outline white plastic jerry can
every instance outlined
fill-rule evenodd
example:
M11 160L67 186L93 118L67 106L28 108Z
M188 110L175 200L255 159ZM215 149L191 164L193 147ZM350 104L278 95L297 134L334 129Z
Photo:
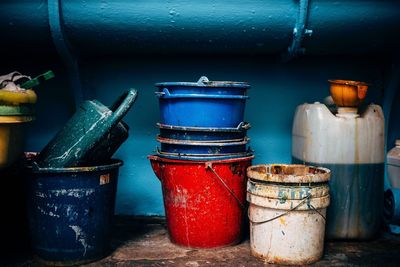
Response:
M383 192L384 162L384 116L380 106L372 104L358 114L357 108L338 107L338 114L334 114L323 104L317 102L313 104L304 104L297 107L294 119L292 133L292 162L325 167L331 170L332 174L329 184L331 192L331 203L328 207L326 233L327 239L354 239L363 240L373 238L378 232L381 226L382 218Z

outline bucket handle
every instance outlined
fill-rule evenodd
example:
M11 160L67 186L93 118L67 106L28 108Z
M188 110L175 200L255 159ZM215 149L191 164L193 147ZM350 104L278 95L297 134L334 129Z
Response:
M247 208L244 205L238 198L232 190L232 189L228 187L228 186L223 180L216 172L213 168L212 166L212 162L206 162L205 165L206 165L206 169L210 169L215 176L222 184L225 188L234 198L235 199L242 210L244 210Z
M263 224L277 219L286 215L295 210L307 202L311 199L311 194L308 194L303 198L301 202L294 207L287 211L270 219L262 221L256 222L251 220L250 215L250 209L248 209L248 217L251 223L255 225ZM309 207L316 212L326 221L326 217L320 212L312 205L309 203L308 202Z
M113 120L116 121L120 120L129 110L135 101L137 97L138 93L136 89L130 89L130 90L126 92L118 98L118 99L111 107L112 112L113 110Z

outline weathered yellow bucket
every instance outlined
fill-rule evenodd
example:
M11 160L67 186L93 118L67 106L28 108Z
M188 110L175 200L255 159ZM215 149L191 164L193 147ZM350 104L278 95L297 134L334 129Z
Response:
M23 105L24 106L6 106L8 105L0 106L0 170L5 168L13 164L16 160L22 156L24 149L24 142L25 124L30 121L34 120L33 112L32 107Z

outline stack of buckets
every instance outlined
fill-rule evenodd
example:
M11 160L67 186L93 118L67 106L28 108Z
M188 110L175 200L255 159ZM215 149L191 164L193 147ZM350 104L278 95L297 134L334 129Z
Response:
M201 77L197 83L179 82L156 83L158 90L156 94L159 99L161 122L156 125L161 129L157 139L161 144L156 155L149 156L153 169L162 184L165 210L169 235L172 242L182 246L194 248L211 248L232 245L240 242L243 234L246 211L246 171L254 157L247 146L249 140L246 136L247 131L251 126L243 121L245 106L249 84L241 82L222 82L210 81L205 77Z

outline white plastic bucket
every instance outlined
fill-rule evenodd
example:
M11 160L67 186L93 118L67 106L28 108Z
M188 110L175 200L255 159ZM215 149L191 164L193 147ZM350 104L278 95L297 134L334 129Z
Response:
M272 165L256 165L248 168L247 173L249 180L247 186L247 199L250 204L249 209L250 231L250 245L252 255L263 259L269 263L279 264L300 265L308 264L318 261L323 255L326 210L330 201L328 181L330 177L330 169L313 167L302 165L292 165L274 164Z

